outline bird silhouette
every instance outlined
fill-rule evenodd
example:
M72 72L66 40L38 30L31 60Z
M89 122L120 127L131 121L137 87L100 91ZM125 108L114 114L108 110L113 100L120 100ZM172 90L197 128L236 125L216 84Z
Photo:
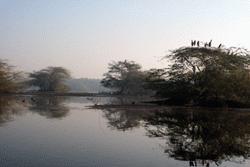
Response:
M209 44L208 42L208 47L211 47L212 45L212 40L210 40Z
M195 46L196 44L196 40L191 40L191 46Z
M207 47L208 46L207 41L204 45L204 47Z
M200 41L197 41L197 45L199 48L200 44Z
M219 44L218 48L221 48L222 46L222 44Z

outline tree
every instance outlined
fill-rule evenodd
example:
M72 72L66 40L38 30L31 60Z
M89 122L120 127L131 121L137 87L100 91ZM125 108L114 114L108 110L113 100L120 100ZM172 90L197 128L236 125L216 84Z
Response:
M20 75L19 75L20 73L13 71L13 68L4 61L2 60L0 60L0 93L4 93L15 92L20 88L20 82L19 84Z
M70 78L70 74L68 70L62 67L49 67L36 72L31 73L29 76L32 79L28 81L30 85L39 87L39 90L43 92L49 92L47 91L58 92L63 92L68 90L67 84L66 86L64 83L64 81L69 78Z
M164 92L167 90L166 85L166 81L167 73L168 75L167 69L151 69L147 71L146 70L145 87L146 89L155 90L156 96L161 96L165 94Z
M143 86L145 77L144 72L142 72L141 67L141 66L133 61L123 60L125 61L121 61L110 63L108 68L109 70L108 72L104 74L104 78L101 82L101 84L105 87L112 89L118 94L125 95L140 95L145 94L146 91Z
M157 90L158 94L169 99L169 102L180 104L188 104L188 103L200 105L205 105L209 104L216 105L226 105L230 104L241 105L248 103L250 96L250 68L250 57L249 52L245 49L232 47L228 48L202 47L182 47L172 51L171 53L165 57L171 63L168 69L166 70L167 74L164 78L165 82L161 85L162 91ZM155 79L151 77L150 83L157 83Z

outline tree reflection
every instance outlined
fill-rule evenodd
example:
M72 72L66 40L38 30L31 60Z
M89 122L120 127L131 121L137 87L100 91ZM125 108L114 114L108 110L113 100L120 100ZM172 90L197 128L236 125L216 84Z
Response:
M31 104L29 109L34 112L38 113L40 115L44 116L48 118L61 118L67 116L69 112L69 108L62 103L67 99L64 97L58 97L52 96L54 97L46 96L48 97L38 96L34 96L30 98L30 104Z
M23 109L22 111L21 106L18 102L15 97L7 96L0 96L0 126L7 122L11 121L13 120L13 116L15 115L19 115L23 113Z
M250 157L250 113L246 111L220 110L195 108L197 109L189 108L160 108L150 107L147 109L140 109L136 107L131 107L127 108L120 108L104 109L104 115L108 120L110 126L119 130L130 130L135 127L141 126L145 127L147 136L150 137L159 137L166 140L166 144L164 147L165 152L170 156L178 160L189 161L190 166L194 166L199 165L208 166L212 163L219 165L224 161L230 161L241 162Z
M154 116L147 119L147 132L149 137L166 137L168 140L164 151L176 159L181 160L190 161L190 165L197 163L197 161L204 165L208 165L209 163L214 162L218 165L224 160L231 160L236 157L242 157L245 159L250 156L250 113L239 111L200 110L177 108L173 108L167 111L156 112Z
M150 114L147 112L149 111L144 108L139 108L135 106L132 108L121 107L115 108L107 108L103 109L104 115L104 116L108 121L109 126L114 129L125 131L128 130L132 130L133 128L138 127L140 126L142 121L143 121L144 116ZM134 109L137 108L137 110ZM139 110L141 111L138 111Z

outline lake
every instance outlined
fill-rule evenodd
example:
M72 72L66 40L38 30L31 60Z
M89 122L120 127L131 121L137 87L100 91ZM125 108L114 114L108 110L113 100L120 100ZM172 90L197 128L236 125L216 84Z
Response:
M7 167L82 167L87 166L94 167L98 167L102 166L107 167L167 167L210 166L245 167L250 166L250 162L248 159L250 156L250 110L244 109L218 109L156 106L150 105L108 106L99 107L95 104L111 103L110 98L70 97L17 96L15 97L5 96L0 98L0 167Z

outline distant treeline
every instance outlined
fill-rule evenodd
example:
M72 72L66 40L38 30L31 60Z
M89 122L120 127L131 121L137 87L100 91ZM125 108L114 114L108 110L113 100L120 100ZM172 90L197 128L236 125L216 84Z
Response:
M67 84L70 89L70 92L86 92L93 93L108 92L109 90L101 85L100 81L102 80L100 79L83 78L71 78L67 80L66 81L66 86Z
M108 65L108 70L99 84L96 80L90 80L72 79L68 70L62 67L49 67L29 74L26 79L20 79L20 73L14 72L13 68L3 61L0 61L0 93L15 92L22 90L27 90L31 88L39 92L66 92L73 88L72 92L82 91L83 90L95 92L99 92L111 90L112 94L135 96L142 95L147 95L159 97L167 99L160 104L187 105L224 106L245 107L250 107L250 56L249 51L243 48L232 47L227 48L220 44L218 47L212 47L211 41L202 46L200 41L192 41L191 46L177 48L164 57L163 60L168 62L166 68L158 69L157 68L144 71L138 63L128 60L113 62ZM100 84L106 89L102 88ZM82 84L77 83L82 82Z

